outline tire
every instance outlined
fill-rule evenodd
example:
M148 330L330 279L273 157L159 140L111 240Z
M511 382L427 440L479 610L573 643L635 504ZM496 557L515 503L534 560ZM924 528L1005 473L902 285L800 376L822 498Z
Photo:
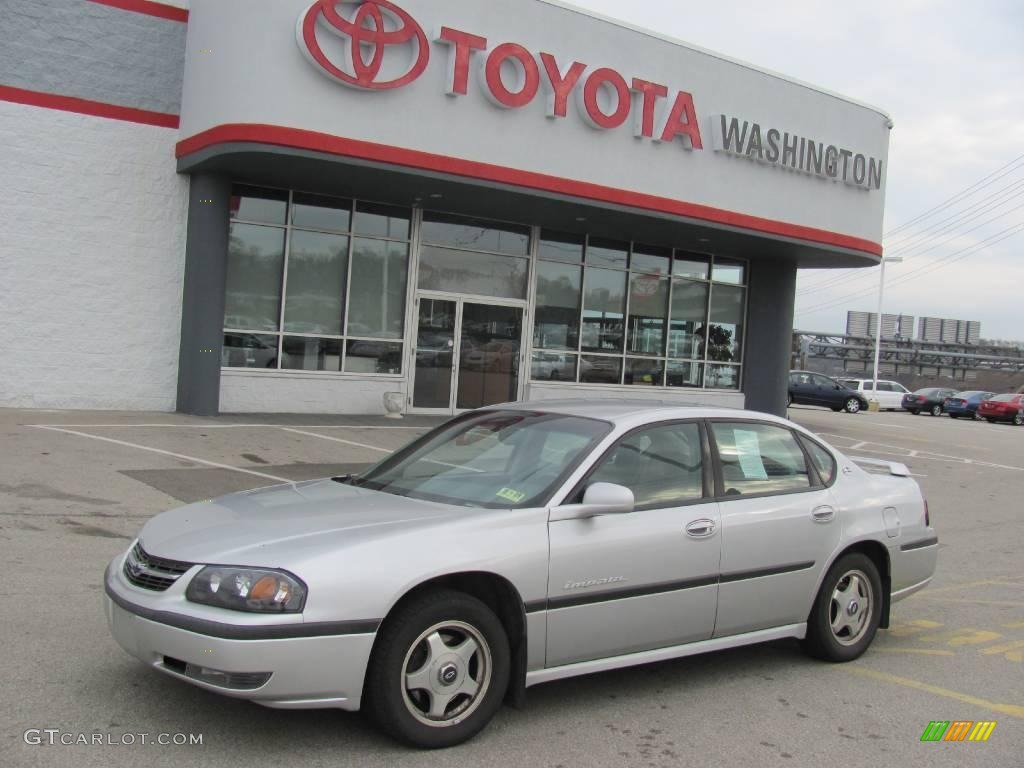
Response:
M1024 425L1024 412L1018 411L1013 419L1013 425L1020 426Z
M871 644L880 623L882 606L882 584L877 568L872 560L863 554L854 551L842 557L833 564L823 581L808 620L807 634L803 644L804 650L813 657L832 662L849 662L861 656Z
M787 394L787 407L788 407L792 406L793 402L793 398L791 394Z
M861 405L859 401L855 398L851 397L845 402L843 410L851 414L855 414L861 411Z
M959 416L955 414L950 413L949 415L951 419L955 419L959 418Z
M368 666L363 702L368 714L378 727L402 742L419 748L445 748L467 741L483 729L501 706L508 684L510 669L509 643L502 624L489 607L475 597L451 590L441 590L424 595L400 608L386 620Z
M986 418L986 421L989 423L993 424L997 421L993 418Z
M912 415L916 415L920 412L917 410L910 409L909 412Z
M943 406L936 404L930 410L931 416L936 417L943 415Z

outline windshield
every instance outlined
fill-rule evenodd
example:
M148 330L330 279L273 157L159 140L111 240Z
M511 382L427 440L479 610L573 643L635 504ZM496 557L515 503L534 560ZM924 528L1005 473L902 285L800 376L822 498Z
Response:
M543 504L556 487L613 427L608 422L556 414L516 411L471 412L438 428L353 481L356 485L393 494L453 504L491 508L523 508Z

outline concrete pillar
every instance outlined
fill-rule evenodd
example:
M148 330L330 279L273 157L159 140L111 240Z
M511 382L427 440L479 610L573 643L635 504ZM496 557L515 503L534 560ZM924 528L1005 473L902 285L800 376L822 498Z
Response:
M177 411L202 416L216 415L219 411L221 356L223 333L231 183L229 179L218 175L199 173L191 177L186 244L186 252L177 394Z
M788 376L791 354L796 282L796 266L791 263L753 260L750 265L750 271L743 386L747 409L785 416L788 386Z

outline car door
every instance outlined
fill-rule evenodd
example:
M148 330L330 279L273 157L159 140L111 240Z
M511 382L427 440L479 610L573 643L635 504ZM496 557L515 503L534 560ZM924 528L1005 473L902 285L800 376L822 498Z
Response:
M606 452L568 498L579 503L588 484L608 482L630 487L635 497L635 511L573 520L552 520L549 525L550 555L547 625L547 667L709 639L714 629L721 538L718 508L712 497L712 482L703 425L697 421L648 425L626 434Z
M893 402L896 395L892 383L887 381L879 381L875 394L875 398L878 403L879 409L889 409L899 406Z
M843 404L844 400L835 382L829 378L823 375L813 374L811 378L815 393L815 404L830 407L836 407Z
M711 443L715 458L716 490L722 522L722 561L715 637L720 637L806 621L823 568L840 541L841 525L832 495L810 463L794 432L784 425L748 420L713 420L710 424Z

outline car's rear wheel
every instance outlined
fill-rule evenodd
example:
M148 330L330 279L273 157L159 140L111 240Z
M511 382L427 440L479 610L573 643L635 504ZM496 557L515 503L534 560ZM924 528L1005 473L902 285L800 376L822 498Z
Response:
M861 409L861 405L859 401L855 398L849 398L844 405L844 409L849 413L854 414L858 413Z
M1017 426L1024 425L1024 412L1018 411L1016 415L1014 416L1013 420L1013 424Z
M791 406L793 403L793 398L791 394L787 394L787 407Z
M995 423L996 420L993 418L987 418L986 416L986 421L990 423Z
M920 412L918 410L914 409L908 409L910 414L912 415L916 415Z
M943 412L943 409L941 405L935 404L930 410L931 415L935 417L941 416Z
M437 748L453 746L471 738L484 728L500 707L507 687L510 671L510 655L508 641L502 624L489 607L478 599L460 592L444 590L428 594L402 607L385 622L369 664L364 692L364 706L377 725L396 738L416 747Z
M814 657L833 662L844 662L856 659L869 647L877 631L881 616L882 600L881 580L875 563L864 554L854 552L841 557L831 568L823 581L808 620L808 626L804 649Z

